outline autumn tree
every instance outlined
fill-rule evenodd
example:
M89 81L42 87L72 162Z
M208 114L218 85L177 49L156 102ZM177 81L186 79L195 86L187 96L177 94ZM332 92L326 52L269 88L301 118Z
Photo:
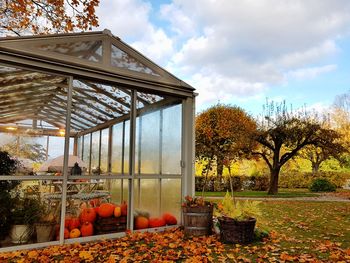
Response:
M320 167L323 162L332 158L336 159L340 162L342 162L343 154L347 152L347 149L342 142L342 137L340 133L335 130L331 129L329 122L325 123L324 122L320 125L329 132L323 132L323 143L320 145L309 145L304 148L298 155L302 158L310 161L311 163L313 173L317 173Z
M34 144L30 143L20 143L16 140L14 141L6 144L0 147L0 150L3 151L8 152L10 155L22 158L31 160L37 162L42 162L46 160L46 150L41 144L35 143Z
M270 172L270 186L268 192L270 194L278 194L278 188L279 174L282 167L284 165L301 151L307 147L312 146L323 148L332 146L336 137L335 131L321 126L320 123L308 118L307 114L298 112L294 113L288 111L284 103L276 107L270 103L268 113L258 127L255 139L260 145L260 149L258 151L254 151L253 154L260 156L265 161L269 168Z
M76 30L90 30L94 27L98 26L98 18L95 12L96 8L99 4L99 0L19 0L15 1L11 0L2 0L0 3L0 35L15 35L47 33L68 32Z
M209 166L214 159L217 164L217 175L221 176L223 171L224 161L231 161L249 151L253 145L252 143L251 136L255 131L256 125L255 121L242 109L238 107L228 105L218 104L211 107L199 114L196 119L196 156L197 160L205 160Z

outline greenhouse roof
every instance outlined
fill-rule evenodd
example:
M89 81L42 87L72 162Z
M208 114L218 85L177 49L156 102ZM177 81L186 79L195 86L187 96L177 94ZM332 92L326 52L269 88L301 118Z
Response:
M140 110L148 108L156 104L170 104L180 97L193 96L193 88L154 63L113 35L107 30L100 32L62 34L22 37L14 37L0 38L0 131L5 129L4 124L24 124L30 120L33 127L37 125L38 120L42 126L50 128L61 129L65 128L65 121L68 87L67 76L73 76L72 110L71 121L72 133L83 132L129 115L131 105L130 96L132 88L137 91L137 108Z

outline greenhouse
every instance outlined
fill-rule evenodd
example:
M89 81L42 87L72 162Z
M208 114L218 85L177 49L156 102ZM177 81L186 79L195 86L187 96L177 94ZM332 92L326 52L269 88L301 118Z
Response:
M96 32L0 38L0 230L0 252L68 243L84 242L104 238L115 238L125 235L126 230L160 230L175 224L181 224L181 202L183 195L194 195L194 88L174 76L113 35L107 30ZM164 214L172 220L164 220ZM138 220L140 218L147 218L146 222Z

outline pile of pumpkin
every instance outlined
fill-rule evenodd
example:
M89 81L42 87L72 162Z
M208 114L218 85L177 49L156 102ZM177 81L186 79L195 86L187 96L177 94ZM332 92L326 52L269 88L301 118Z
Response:
M65 219L64 239L81 237L92 236L94 233L94 223L98 217L103 218L116 217L116 218L127 215L127 205L124 201L121 205L115 205L111 203L103 203L99 206L95 207L86 207L81 209L79 217L75 216L67 216ZM59 238L59 225L56 229L56 240L60 239Z
M142 229L151 228L162 227L168 225L176 225L177 221L176 217L169 213L164 213L162 217L151 217L150 218L149 213L141 211L135 211L134 216L134 225L135 229Z

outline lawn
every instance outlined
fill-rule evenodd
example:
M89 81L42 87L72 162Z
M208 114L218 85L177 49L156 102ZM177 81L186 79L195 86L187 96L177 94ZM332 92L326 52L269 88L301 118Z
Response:
M258 228L270 230L270 237L262 242L257 242L246 246L223 244L214 236L189 239L184 239L182 230L175 229L161 233L140 233L129 235L124 238L91 243L49 247L41 250L23 251L0 254L0 262L47 262L51 261L60 262L339 262L350 262L350 203L328 202L277 201L271 200L260 203L264 215L258 219Z
M234 196L239 197L249 197L270 198L283 198L304 197L316 197L320 194L311 192L307 189L282 189L284 188L280 189L277 195L268 195L266 191L256 191L246 190L234 193ZM207 197L222 197L227 193L225 192L204 192L204 196ZM201 196L203 192L196 192L196 196Z

